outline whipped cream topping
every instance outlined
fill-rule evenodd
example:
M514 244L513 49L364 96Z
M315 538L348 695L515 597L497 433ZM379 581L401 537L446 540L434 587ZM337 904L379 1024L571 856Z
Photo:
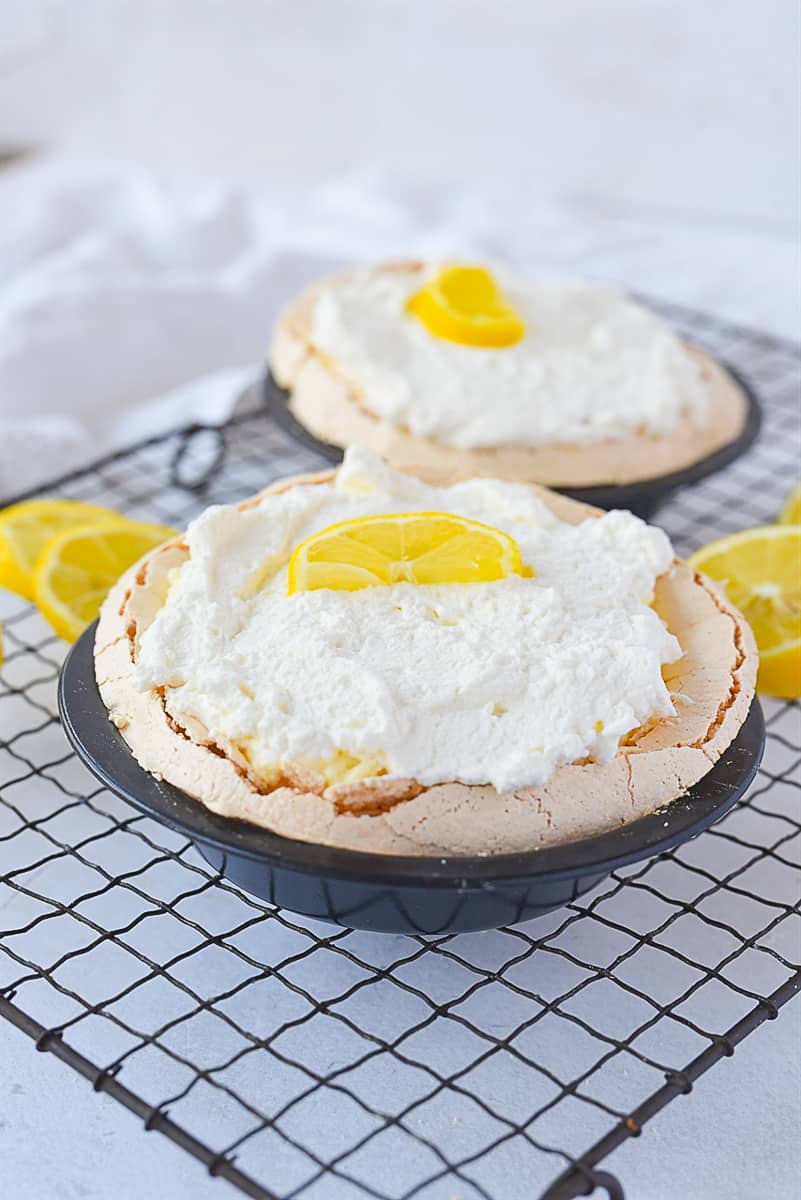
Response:
M527 325L523 340L502 350L473 347L438 339L404 309L406 301L436 269L425 273L377 268L360 271L319 291L312 317L312 339L358 387L369 410L394 425L460 449L513 445L585 445L642 432L664 436L686 418L702 424L708 403L698 363L660 318L612 288L578 281L523 282L493 271L506 296Z
M171 710L198 718L214 737L235 742L268 780L288 764L311 767L332 784L375 775L414 779L427 786L446 781L494 785L499 791L544 784L558 766L587 756L610 761L623 735L651 717L673 715L673 705L660 668L681 656L680 646L648 603L657 576L669 569L673 555L666 535L627 512L612 512L574 526L559 521L526 486L479 478L438 489L394 471L369 452L351 448L332 483L293 487L241 512L232 506L210 508L190 526L186 536L191 558L177 571L162 607L142 638L134 682L138 689L170 687ZM287 560L298 541L335 522L371 513L445 510L494 525L514 537L535 577L512 576L492 583L375 587L349 593L325 589L287 595Z

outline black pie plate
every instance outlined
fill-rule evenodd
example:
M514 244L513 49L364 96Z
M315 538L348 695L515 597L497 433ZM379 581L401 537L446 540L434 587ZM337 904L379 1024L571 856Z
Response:
M179 789L157 779L141 768L108 716L95 681L93 651L95 628L92 624L72 648L60 673L58 700L64 729L79 757L106 787L142 812L186 835L213 868L255 896L290 910L347 927L402 933L434 934L490 928L523 922L566 904L595 886L613 869L651 857L693 837L720 818L744 795L756 773L765 744L763 715L756 699L735 741L700 782L663 810L598 836L535 851L490 857L433 858L385 855L340 849L285 838L253 825L217 815Z
M646 519L650 519L658 508L678 489L698 482L728 465L747 451L757 438L761 427L761 405L754 390L741 374L729 365L719 362L745 394L747 402L746 419L742 430L736 439L684 469L653 478L628 484L581 487L557 487L553 489L578 501L604 509L627 509ZM279 385L269 371L264 380L264 398L269 412L278 425L297 440L333 463L339 463L343 456L342 448L318 439L297 420L290 408L291 393Z

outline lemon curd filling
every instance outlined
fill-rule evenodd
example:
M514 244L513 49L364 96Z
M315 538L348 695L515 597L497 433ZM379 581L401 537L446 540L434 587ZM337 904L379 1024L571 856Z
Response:
M380 751L360 755L339 749L328 759L297 758L291 761L291 770L297 775L308 775L321 778L326 786L355 783L363 780L382 777L388 774L387 757ZM236 743L237 748L244 756L256 777L263 783L276 785L284 779L288 764L279 756L262 754L253 746L251 738Z
M527 487L480 478L439 489L394 471L366 450L349 449L334 481L268 495L251 508L211 508L186 531L190 557L179 569L162 607L141 641L134 682L141 691L180 680L170 691L171 712L197 718L214 738L239 747L262 779L311 770L329 785L376 777L416 780L425 787L450 780L507 789L544 784L560 764L590 758L609 762L628 730L674 710L661 667L681 656L680 646L648 603L657 576L671 567L672 551L667 536L628 513L614 512L573 525L560 522Z

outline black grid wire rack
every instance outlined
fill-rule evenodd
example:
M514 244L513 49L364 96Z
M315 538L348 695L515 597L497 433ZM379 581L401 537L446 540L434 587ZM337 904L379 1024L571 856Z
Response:
M752 792L712 830L653 861L620 871L567 908L528 924L487 933L425 938L358 933L313 922L263 904L215 876L185 840L133 811L96 784L70 751L57 719L56 677L65 649L28 604L0 592L6 656L0 691L0 1014L89 1080L245 1194L262 1199L334 1200L362 1196L385 1200L566 1200L601 1189L614 1199L624 1191L601 1161L789 1000L800 989L801 707L767 701L767 752ZM188 430L144 443L53 484L43 491L103 503L180 527L205 504L242 498L276 476L319 466L312 452L289 442L252 399L222 431ZM799 470L801 357L794 346L684 310L662 306L678 329L739 369L756 386L767 411L761 443L727 471L683 492L658 514L682 554L715 536L772 519Z

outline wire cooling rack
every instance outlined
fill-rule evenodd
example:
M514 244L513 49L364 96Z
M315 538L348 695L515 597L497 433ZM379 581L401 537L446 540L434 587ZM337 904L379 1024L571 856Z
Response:
M361 1196L387 1200L569 1200L597 1189L618 1200L624 1190L601 1160L782 1007L801 986L799 897L801 708L767 701L767 752L754 789L714 829L644 865L622 870L565 909L525 925L486 933L426 938L357 933L297 917L257 901L214 875L185 840L128 808L95 783L69 750L55 712L56 677L65 649L28 604L0 593L6 650L0 689L0 1013L48 1050L245 1194L263 1200L336 1200ZM146 442L51 485L46 492L108 504L142 517L182 527L205 504L242 498L276 476L319 466L313 453L290 442L252 401L220 432L193 430ZM763 439L741 462L677 497L658 515L681 552L740 527L772 520L799 469L799 351L788 344L679 309L664 308L679 329L746 374L764 400Z

